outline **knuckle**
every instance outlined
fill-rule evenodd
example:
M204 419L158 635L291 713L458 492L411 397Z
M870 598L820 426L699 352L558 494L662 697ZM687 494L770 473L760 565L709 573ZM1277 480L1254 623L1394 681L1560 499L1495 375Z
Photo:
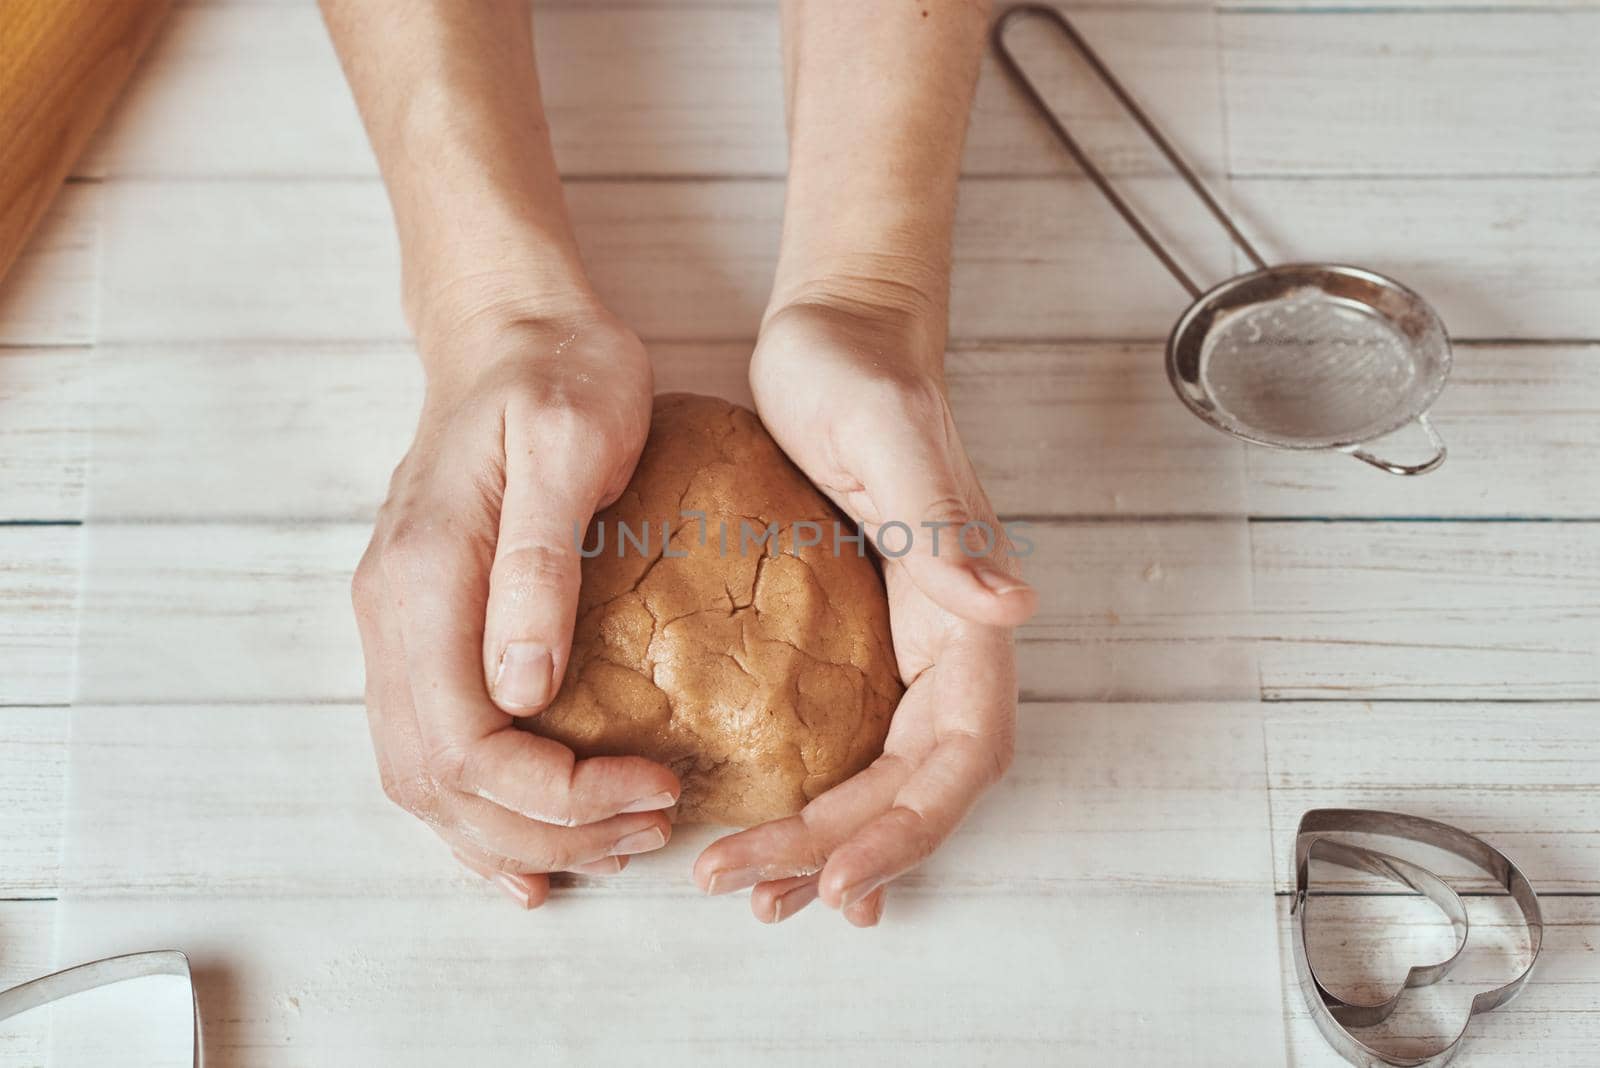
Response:
M523 861L496 853L487 855L483 859L487 866L496 872L508 874L526 874L529 868L528 864Z
M515 547L499 555L492 567L491 586L511 591L562 589L571 584L578 570L576 546L568 545L560 547L544 544L532 544Z
M896 814L902 827L905 841L909 844L911 856L918 864L932 855L939 845L939 838L934 832L930 822L921 812L909 807L901 806L896 809Z
M457 788L462 780L466 756L455 746L441 746L428 752L424 764L425 773L433 789L450 789Z
M971 512L964 501L953 495L946 495L937 498L926 505L920 518L921 522L928 524L939 524L958 527L971 520Z
M1014 763L1015 747L1012 740L1009 736L1002 739L991 749L989 770L988 785L993 785L1002 779L1011 769Z
M377 604L380 597L381 577L372 561L372 554L369 550L355 570L351 582L350 589L352 604L358 610L365 609Z
M426 820L435 813L437 792L424 776L412 774L406 775L385 771L380 773L380 781L384 795L393 803L402 809Z
M379 554L384 572L389 578L402 579L413 573L418 563L428 558L433 552L437 543L436 536L424 525L412 520L401 520L388 529L379 548Z

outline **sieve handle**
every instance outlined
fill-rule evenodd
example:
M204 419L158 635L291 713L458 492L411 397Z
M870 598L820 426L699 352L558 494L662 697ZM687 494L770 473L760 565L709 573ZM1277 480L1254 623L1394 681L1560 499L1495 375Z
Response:
M992 44L1003 68L1029 99L1073 159L1155 256L1192 297L1198 298L1202 291L1100 171L1066 129L1005 43L1005 30L1016 18L1037 16L1055 24L1118 101L1226 231L1234 244L1257 269L1265 269L1266 263L1183 158L1136 103L1063 14L1051 6L1024 3L1011 8L996 20L992 30Z
M1364 449L1351 449L1351 455L1364 462L1392 474L1404 476L1418 475L1432 471L1443 463L1447 455L1446 445L1437 431L1433 426L1426 412L1416 416L1416 422L1425 432L1434 451L1433 456L1424 462L1412 465L1404 465L1385 460Z

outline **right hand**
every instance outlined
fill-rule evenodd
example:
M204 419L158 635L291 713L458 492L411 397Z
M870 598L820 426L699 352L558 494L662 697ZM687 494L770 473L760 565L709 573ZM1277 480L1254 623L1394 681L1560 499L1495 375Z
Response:
M558 691L569 656L580 578L574 531L623 492L642 450L652 409L652 381L645 349L634 335L603 311L550 322L499 316L447 332L445 345L422 343L430 379L415 442L397 469L353 583L353 599L364 650L369 722L385 793L440 834L464 866L496 884L526 909L548 897L548 872L616 873L632 854L661 847L672 829L664 810L675 804L681 786L668 768L637 756L577 760L567 747L515 727L512 717L537 714Z

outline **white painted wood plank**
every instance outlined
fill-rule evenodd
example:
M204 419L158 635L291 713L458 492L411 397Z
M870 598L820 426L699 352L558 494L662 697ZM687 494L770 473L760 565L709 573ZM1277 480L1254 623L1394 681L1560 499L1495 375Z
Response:
M954 349L947 356L947 376L959 426L997 509L1010 515L1519 516L1593 517L1600 508L1600 347L1461 345L1451 381L1433 414L1452 451L1445 468L1422 479L1392 479L1341 456L1246 448L1191 417L1169 391L1158 344L991 345ZM360 519L374 514L392 468L408 444L422 388L414 354L404 345L283 344L102 346L90 361L95 435L93 514L97 519ZM0 387L19 380L23 393L0 400L0 469L22 470L23 503L4 505L13 516L77 516L82 476L70 454L85 447L84 419L76 410L78 353L0 354ZM746 374L748 343L652 345L658 389L708 392L750 404ZM1417 450L1419 435L1400 435L1395 448Z
M777 5L761 4L743 8L684 6L662 9L590 5L536 8L542 88L558 159L565 175L781 175L787 167ZM78 168L79 173L152 176L376 175L376 166L322 23L313 5L284 10L268 6L202 6L178 8L119 107ZM1208 171L1217 172L1223 159L1214 18L1207 8L1141 10L1125 7L1079 13L1080 27ZM965 164L968 173L1054 174L1070 167L993 62L986 58ZM1039 76L1085 143L1117 173L1164 173L1145 139L1069 56L1045 52ZM1029 32L1017 29L1018 44L1028 44Z
M401 339L406 333L399 306L398 251L383 190L377 182L242 182L174 183L117 182L107 185L105 260L102 285L102 338L107 341L236 338L270 340Z
M672 845L613 878L569 880L546 909L521 917L456 868L424 828L383 801L374 779L362 713L356 707L75 708L72 892L64 903L63 956L136 944L177 944L197 960L209 1050L226 1059L245 1047L272 1049L274 1063L426 1063L470 1049L474 1064L520 1063L537 1053L627 1061L648 1046L672 1061L700 1056L867 1063L914 1052L919 1060L1004 1063L1116 1044L1125 1063L1164 1064L1181 1048L1191 1063L1277 1063L1282 1046L1270 899L1258 705L1216 708L1052 705L1025 709L1018 763L938 856L893 895L885 925L868 941L819 908L775 930L759 930L740 900L704 900L688 880L688 866L711 830L681 828ZM1223 996L1216 1013L1171 1015L1157 1028L1144 1016L1150 995L1180 1006ZM529 973L553 987L531 1019L524 998ZM1100 1023L1091 1035L1068 1022L1092 1011ZM593 1026L626 1009L629 1027ZM1126 996L1136 977L1147 988L1137 1000ZM862 983L883 992L863 1002Z
M1257 516L1357 515L1364 516L1596 517L1600 512L1600 347L1551 345L1457 345L1451 380L1434 408L1433 419L1450 450L1445 466L1421 478L1392 478L1345 457L1264 449L1246 449L1248 511ZM1400 456L1424 456L1428 447L1420 432L1411 427L1386 442Z
M395 247L383 194L376 182L229 182L119 183L110 190L103 336L116 341L402 339ZM1432 298L1457 338L1592 338L1600 335L1592 293L1600 282L1600 179L1315 181L1262 178L1234 183L1245 220L1268 235L1263 247L1276 258L1347 260L1389 272ZM1085 181L1074 178L967 181L958 215L952 320L955 339L1150 338L1162 336L1185 303L1182 293ZM568 191L591 272L610 303L649 340L735 339L754 336L775 256L782 188L765 181L577 183ZM1204 278L1223 274L1221 239L1189 210L1179 210L1169 229ZM1186 204L1173 180L1135 179L1128 184L1134 198L1177 210Z
M1600 10L1461 13L1453 10L1417 13L1371 12L1291 16L1275 13L1225 13L1219 17L1225 78L1231 170L1236 175L1318 174L1505 175L1592 175L1600 171L1600 65L1595 62L1600 34Z
M453 896L467 883L444 847L418 822L389 803L380 791L364 710L356 705L76 707L73 711L72 790L66 879L69 893L271 897L294 895L341 898L381 895L400 885L416 896ZM1260 890L1271 880L1259 705L1098 705L1029 703L1020 710L1016 765L932 860L906 878L906 885L974 895L1027 895L1064 889ZM692 895L689 870L699 849L722 831L687 825L662 852L634 858L624 878L577 879L586 895Z
M50 973L53 931L57 905L55 901L0 901L0 990ZM49 1017L43 1010L0 1023L0 1063L17 1068L33 1068L47 1063L49 1052Z
M1593 936L1600 923L1600 902L1593 898L1546 898L1541 902L1545 920L1544 945L1534 977L1513 1002L1475 1020L1459 1057L1463 1065L1515 1068L1529 1064L1582 1064L1600 1047L1600 1015L1592 1010L1600 996L1600 958ZM1474 938L1460 964L1440 987L1408 993L1397 1009L1392 1026L1372 1032L1414 1042L1413 1053L1433 1052L1455 1035L1473 993L1505 981L1517 970L1518 950L1509 947L1523 937L1514 907L1507 909L1501 899L1468 898L1468 905ZM1437 946L1438 912L1421 898L1318 898L1314 906L1337 926L1345 942L1329 939L1314 948L1319 968L1353 974L1371 970L1373 955L1381 955L1388 966L1386 989L1372 991L1371 1001L1390 995L1411 963L1444 956L1405 955L1394 950L1427 938L1429 946ZM1319 1034L1292 975L1289 898L1277 898L1290 1062L1299 1068L1341 1068L1345 1063ZM1479 937L1486 941L1487 952L1474 952Z
M362 660L349 600L349 579L371 533L368 524L198 525L120 525L91 522L88 532L76 702L310 700L359 699L362 691Z
M1232 200L1247 232L1261 235L1265 254L1270 261L1313 260L1352 263L1387 273L1422 293L1437 308L1454 338L1600 339L1600 307L1592 297L1600 284L1600 178L1508 179L1238 179L1232 183Z
M1252 523L1254 625L1262 639L1258 655L1263 697L1275 698L1559 699L1600 697L1600 527L1592 523L1333 523Z
M96 330L96 290L98 278L101 189L96 183L70 183L61 190L27 245L0 284L0 345L55 345L82 344L94 341Z
M0 526L0 706L65 703L70 697L74 667L75 620L79 585L82 530L77 526Z
M362 664L349 602L349 578L371 532L367 524L92 524L80 634L77 700L102 703L221 701L359 700L362 692ZM1018 657L1022 693L1031 698L1114 699L1255 698L1258 676L1249 624L1249 557L1243 523L1041 523L1021 530L1036 546L1026 565L1044 600L1039 615L1019 632Z
M103 338L118 342L217 340L399 340L406 334L399 310L397 254L386 201L377 182L167 182L120 182L110 188ZM1085 181L1075 179L972 182L965 186L958 221L952 320L955 337L1149 337L1161 335L1183 306L1182 292ZM608 301L647 341L753 338L759 324L775 259L782 198L782 184L764 181L586 182L567 190L591 275ZM1223 245L1190 210L1172 224L1179 240L1219 270L1226 260ZM1141 179L1130 182L1130 195L1147 203L1185 204L1175 180Z
M1594 893L1600 889L1600 801L1593 786L1600 762L1600 724L1592 704L1379 704L1318 703L1277 708L1269 713L1266 730L1277 887L1281 892L1292 889L1293 836L1300 816L1310 808L1341 807L1393 809L1439 820L1484 837L1518 863L1538 891L1549 893ZM1480 874L1460 882L1465 888L1486 889L1493 884Z
M68 710L64 707L0 709L0 898L53 896L58 889L67 751ZM4 939L0 934L0 963L5 962Z
M0 521L81 519L89 439L89 417L86 405L88 354L84 349L62 347L39 349L0 348Z
M414 897L402 887L369 899L112 898L63 902L64 951L114 951L153 944L177 944L200 963L198 986L209 1052L222 1063L265 1058L275 1065L426 1066L468 1058L475 1066L524 1065L531 1059L591 1063L874 1065L887 1061L970 1066L1099 1059L1110 1048L1124 1065L1281 1065L1285 1050L1270 898L1260 894L1142 893L992 896L912 891L891 899L883 926L865 935L823 911L810 910L772 930L753 922L742 903L680 894L615 898L575 894L522 917L483 890L444 900Z
M421 398L421 376L409 345L202 345L101 347L93 357L94 490L90 503L95 519L363 519L375 514L390 473L409 444ZM947 357L947 378L960 429L994 503L1004 515L1243 514L1243 447L1192 418L1171 394L1158 345L1068 344L957 349ZM652 345L658 389L714 393L749 405L748 343ZM1578 435L1600 422L1558 414L1548 431L1556 437ZM1528 466L1561 458L1561 468L1583 457L1555 449L1526 456ZM41 400L26 410L42 422L61 415ZM1572 471L1566 477L1572 496L1582 497L1586 472ZM1351 502L1378 478L1352 480ZM1324 497L1300 493L1301 508L1324 506ZM11 443L0 429L0 466ZM1345 466L1321 456L1314 470ZM1523 427L1519 411L1505 421Z
M1255 647L1250 630L1250 566L1247 530L1241 521L1213 522L1061 522L1021 528L1037 544L1024 569L1042 596L1037 616L1016 633L1019 682L1024 696L1088 700L1255 699L1259 694Z

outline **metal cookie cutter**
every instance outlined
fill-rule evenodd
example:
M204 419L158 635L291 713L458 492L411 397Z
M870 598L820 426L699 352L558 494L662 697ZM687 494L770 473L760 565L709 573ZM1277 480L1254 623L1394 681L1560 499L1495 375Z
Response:
M1538 897L1522 872L1503 854L1475 836L1433 820L1388 811L1344 809L1314 809L1303 814L1296 834L1293 944L1296 973L1313 1018L1324 1037L1348 1061L1363 1068L1440 1068L1453 1058L1464 1041L1472 1017L1510 1002L1530 979L1542 945L1543 923ZM1456 951L1440 963L1411 967L1400 989L1380 1003L1350 1003L1332 992L1319 979L1308 955L1306 935L1310 862L1313 858L1388 878L1422 893L1443 911L1457 933ZM1426 1056L1397 1056L1378 1051L1355 1037L1348 1029L1374 1026L1390 1016L1405 989L1432 984L1443 978L1459 958L1468 937L1468 918L1463 898L1434 874L1415 864L1387 854L1325 837L1332 833L1372 835L1423 844L1455 854L1487 872L1518 905L1529 932L1531 955L1527 968L1507 983L1475 994L1460 1033L1440 1050Z
M184 953L174 950L137 953L107 958L76 966L0 991L0 1021L90 990L134 979L163 975L181 976L188 982L193 1003L193 1068L203 1068L200 1014L189 961Z
M1082 170L1194 301L1172 329L1166 348L1167 377L1184 404L1207 424L1245 441L1284 449L1341 451L1395 475L1417 475L1436 469L1445 460L1446 446L1428 419L1428 410L1443 388L1453 360L1443 321L1417 293L1388 277L1359 267L1314 263L1269 266L1193 171L1070 23L1053 7L1027 3L1009 9L993 26L993 45L999 60ZM1028 17L1042 19L1060 30L1256 269L1203 291L1109 182L1066 129L1006 44L1006 28ZM1419 463L1405 464L1381 458L1364 446L1415 421L1426 434L1433 454Z

